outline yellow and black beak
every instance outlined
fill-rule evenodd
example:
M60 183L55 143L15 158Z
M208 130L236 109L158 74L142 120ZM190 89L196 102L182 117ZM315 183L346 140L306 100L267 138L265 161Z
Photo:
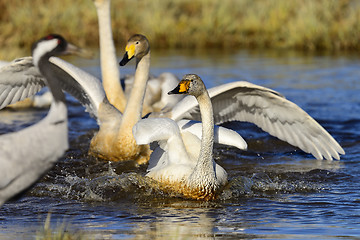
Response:
M123 66L125 65L134 57L135 53L135 45L133 44L128 44L125 49L125 53L122 60L121 60L119 64L121 65L119 66Z
M190 86L190 82L192 81L187 80L184 80L180 81L180 82L176 88L171 91L168 92L169 95L174 94L184 94L188 93L189 88Z

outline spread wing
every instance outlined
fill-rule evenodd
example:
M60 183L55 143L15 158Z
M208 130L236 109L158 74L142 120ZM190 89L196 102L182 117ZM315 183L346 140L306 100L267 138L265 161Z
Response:
M247 148L247 144L243 138L236 132L230 129L223 127L215 125L214 128L214 141L215 143L219 143L225 145L231 146L244 150L248 149ZM180 129L181 133L185 132L189 132L194 135L201 139L202 133L202 123L197 121L187 120L181 120L177 122L177 123Z
M270 89L246 82L241 81L222 85L209 89L209 94L211 98L213 106L215 123L218 124L229 121L245 121L253 123L270 134L297 147L319 159L325 158L329 160L336 159L340 159L339 154L345 154L345 152L332 136L318 123L302 109L279 93ZM194 98L187 96L174 107L170 112L171 118L175 120L186 119L200 120L200 116L197 102Z
M42 76L32 62L32 57L26 57L20 58L14 60L8 64L0 68L0 110L8 105L24 99L28 97L31 97L41 90L46 84L46 80Z
M100 80L90 74L75 66L59 58L55 57L51 57L50 61L54 66L54 71L58 72L58 75L62 76L58 78L62 80L60 84L62 89L66 91L76 98L84 106L91 116L97 119L98 117L98 111L101 103L105 101L108 103L102 84Z
M105 93L100 80L77 67L57 57L51 57L50 60L52 69L61 81L60 84L62 88L76 98L85 107L92 117L98 118L99 105L105 101L108 107L107 111L118 112L108 104ZM26 57L17 59L0 69L0 109L8 105L32 96L42 89L46 84L46 79L44 78L33 64L32 57Z

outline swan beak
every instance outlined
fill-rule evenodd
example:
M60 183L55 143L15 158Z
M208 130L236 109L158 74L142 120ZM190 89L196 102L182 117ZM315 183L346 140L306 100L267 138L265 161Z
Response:
M171 91L168 92L169 95L174 94L184 94L188 93L188 92L190 85L190 81L186 80L184 80L180 81L180 82L176 88Z
M121 65L119 66L123 66L125 65L134 57L135 51L135 45L133 44L129 44L131 45L127 45L125 49L126 52L125 53L122 60L121 60L119 64Z
M62 54L74 54L80 56L80 57L89 58L93 57L93 53L92 52L85 49L83 49L74 45L70 43L67 43L66 51Z

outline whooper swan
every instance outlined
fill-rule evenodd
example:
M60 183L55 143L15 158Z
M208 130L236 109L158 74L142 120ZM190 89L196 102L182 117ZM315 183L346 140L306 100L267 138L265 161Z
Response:
M188 94L194 96L199 104L200 112L202 123L202 134L201 139L188 132L181 133L178 124L174 121L168 118L163 118L145 119L141 120L134 126L133 133L138 144L148 144L157 140L159 146L155 149L150 158L147 176L152 178L162 183L166 191L168 191L182 194L186 198L209 200L214 199L223 186L227 183L227 173L222 167L215 163L213 156L214 132L214 122L212 106L210 98L205 86L200 77L194 74L189 74L184 76L178 86L168 94ZM152 129L151 131L146 129Z

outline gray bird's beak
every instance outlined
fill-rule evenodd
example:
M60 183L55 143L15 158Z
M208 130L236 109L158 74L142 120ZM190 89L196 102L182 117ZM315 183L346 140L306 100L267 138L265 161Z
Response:
M63 54L72 54L77 55L84 58L92 58L94 56L93 52L76 46L68 42L66 52Z

